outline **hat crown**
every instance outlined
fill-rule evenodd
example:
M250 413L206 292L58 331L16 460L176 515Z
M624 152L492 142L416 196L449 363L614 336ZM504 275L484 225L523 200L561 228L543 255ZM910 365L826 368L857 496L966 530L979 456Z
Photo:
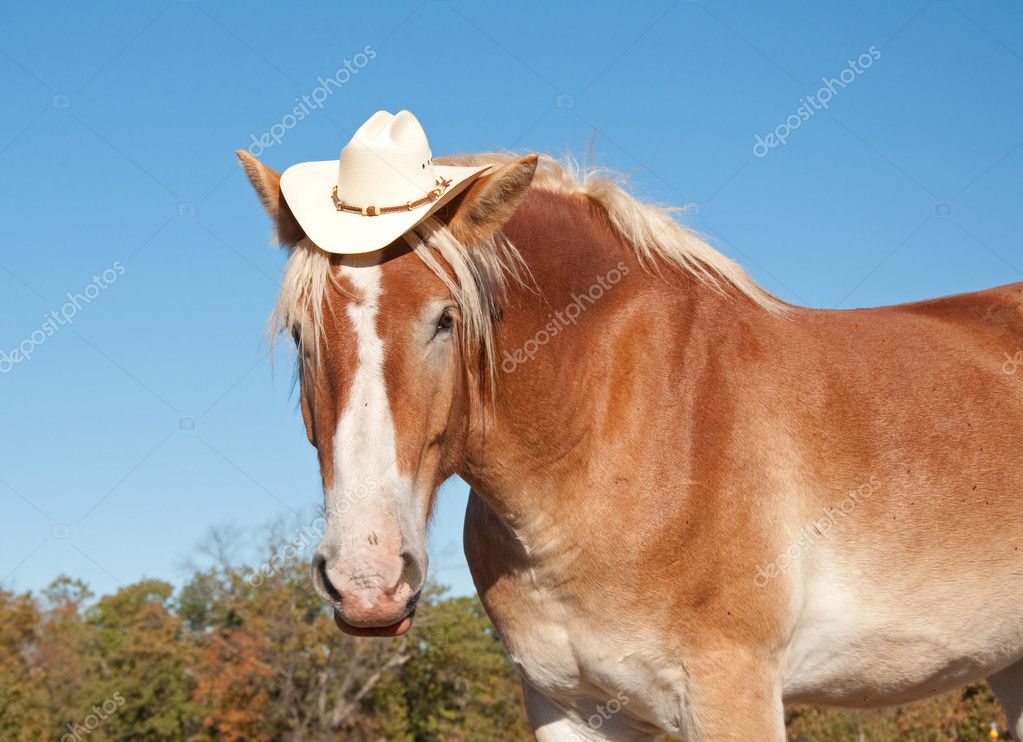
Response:
M420 123L406 110L395 115L380 110L361 125L341 152L339 159L297 163L280 175L281 193L308 239L320 249L333 254L363 254L384 248L441 209L492 166L485 164L462 166L442 164L434 166L428 141Z
M436 177L432 161L432 155L426 135L420 123L411 112L404 110L394 115L382 109L371 116L356 132L341 152L338 173L338 196L347 203L359 206L384 206L397 205L422 198L435 184Z

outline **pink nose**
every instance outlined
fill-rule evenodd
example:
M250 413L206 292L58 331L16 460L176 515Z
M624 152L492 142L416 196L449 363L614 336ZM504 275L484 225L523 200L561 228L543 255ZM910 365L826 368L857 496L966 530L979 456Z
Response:
M370 587L339 591L341 605L338 612L348 623L358 626L362 625L367 626L390 625L404 618L411 611L410 601L413 596L411 588L405 583L400 583L397 587L391 588Z
M400 555L393 560L378 561L372 564L362 564L354 569L336 560L329 561L319 553L314 559L314 584L318 592L334 609L337 615L345 622L356 627L371 627L388 626L401 621L414 609L417 596L416 589L410 585L404 567L405 560Z

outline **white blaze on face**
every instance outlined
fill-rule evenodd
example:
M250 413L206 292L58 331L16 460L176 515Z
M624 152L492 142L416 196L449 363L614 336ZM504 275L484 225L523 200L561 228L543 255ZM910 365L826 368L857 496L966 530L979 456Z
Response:
M346 313L354 331L356 346L356 364L344 410L341 414L333 440L333 481L326 493L327 521L324 543L335 546L338 562L333 571L346 584L336 585L338 589L368 587L372 584L394 585L401 572L401 551L403 547L421 554L424 527L415 525L411 480L398 474L395 431L383 372L384 344L377 327L381 286L380 265L341 266L340 275L348 280L355 293L347 305Z

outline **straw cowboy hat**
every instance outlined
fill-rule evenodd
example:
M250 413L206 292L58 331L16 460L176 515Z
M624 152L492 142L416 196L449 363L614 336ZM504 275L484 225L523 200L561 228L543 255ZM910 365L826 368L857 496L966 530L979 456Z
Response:
M284 198L304 232L317 246L331 253L352 254L371 252L386 246L439 209L491 166L463 167L435 165L424 130L413 114L404 109L395 115L383 110L374 114L361 126L341 152L339 161L321 161L296 164L282 174L280 184Z

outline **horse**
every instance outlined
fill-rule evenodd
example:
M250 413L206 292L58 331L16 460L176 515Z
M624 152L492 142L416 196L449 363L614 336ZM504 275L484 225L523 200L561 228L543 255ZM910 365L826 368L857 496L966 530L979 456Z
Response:
M313 582L344 632L391 637L408 631L427 572L425 533L438 485L456 473L472 487L464 524L464 549L478 594L520 676L530 726L539 741L650 739L662 733L691 740L784 740L784 703L867 707L908 702L986 678L1019 740L1023 733L1023 373L1015 373L1023 342L1023 283L902 305L842 311L802 308L777 299L666 209L641 202L612 175L537 156L490 153L436 159L438 163L493 166L446 207L382 250L366 255L329 255L307 239L280 192L279 174L240 150L241 163L289 254L272 325L296 339L301 412L321 469L327 524L313 560Z

